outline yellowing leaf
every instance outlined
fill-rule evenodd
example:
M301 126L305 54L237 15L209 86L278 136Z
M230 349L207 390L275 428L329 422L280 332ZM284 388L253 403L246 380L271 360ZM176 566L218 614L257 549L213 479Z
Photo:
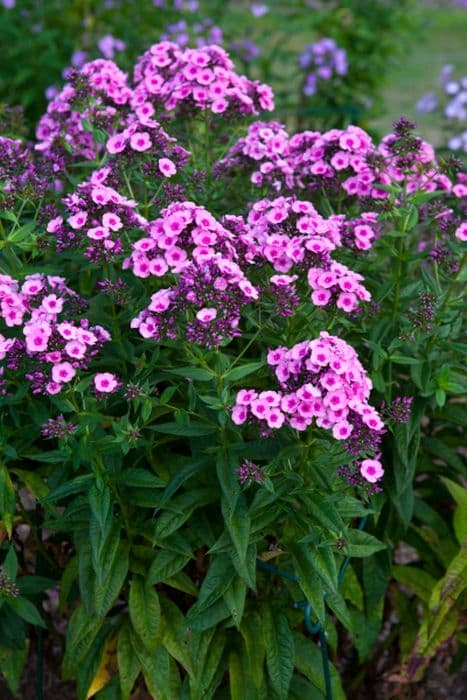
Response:
M116 656L117 634L107 642L103 655L101 663L93 680L87 692L86 699L87 700L104 688L110 680L117 667Z
M266 562L285 553L283 549L278 548L273 549L265 551L256 557L262 561Z

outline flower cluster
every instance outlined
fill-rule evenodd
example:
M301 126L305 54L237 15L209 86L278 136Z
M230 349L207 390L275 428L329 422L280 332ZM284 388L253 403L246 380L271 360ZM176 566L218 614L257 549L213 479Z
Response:
M269 184L276 191L283 189L305 188L314 190L322 188L336 192L341 186L348 195L360 197L381 197L387 195L379 190L374 190L372 184L377 178L367 160L367 156L375 153L375 148L370 136L363 129L351 125L344 130L333 129L323 133L311 131L300 132L290 137L283 126L275 122L255 122L250 127L247 135L236 143L217 167L223 170L228 170L241 168L251 172L251 182L258 186Z
M383 138L377 150L381 165L375 167L378 172L378 182L385 185L406 182L406 192L411 193L418 191L425 191L429 192L437 190L450 191L452 187L452 181L445 175L440 173L433 147L427 142L413 135L413 131L416 125L403 118L394 123L394 131Z
M214 45L198 49L181 49L177 44L170 42L161 42L152 46L137 62L134 72L135 88L131 106L135 109L148 103L157 105L169 111L179 108L208 110L216 114L228 112L234 114L258 114L258 110L272 110L274 106L273 95L270 87L237 74L234 70L234 65L224 50L218 46Z
M323 190L334 196L344 191L348 198L360 200L384 200L390 195L379 186L406 181L408 193L418 190L431 191L436 189L449 191L453 185L447 176L440 173L433 149L427 142L410 135L405 122L401 121L401 125L395 124L394 132L387 135L377 147L367 133L362 128L351 125L344 129L332 129L323 133L311 131L299 132L289 137L284 127L276 122L256 122L251 125L246 136L238 140L223 159L216 164L217 172L242 171L250 172L250 179L253 184L259 186L269 185L274 191L300 189Z
M372 384L361 364L354 349L344 341L323 331L317 339L301 342L289 349L281 347L269 351L267 359L268 365L273 368L280 385L280 390L267 390L259 392L245 389L238 392L232 412L232 420L239 426L248 420L273 429L288 425L297 430L305 430L315 421L318 427L331 430L335 440L347 440L354 429L356 421L360 420L371 431L378 433L383 430L384 425L378 413L368 402Z
M337 76L341 77L346 75L348 70L347 55L345 49L338 47L335 41L331 38L325 37L314 43L307 45L299 57L299 63L301 68L307 70L303 91L305 95L311 96L317 93L320 81L327 81L331 80Z
M61 216L52 219L47 226L47 231L55 236L58 252L67 248L85 248L85 256L94 261L103 261L111 259L122 252L121 231L142 226L146 223L145 219L135 212L137 203L120 194L106 183L111 172L109 167L105 167L92 173L90 180L77 186L76 191L63 199L67 212L66 220Z
M144 176L151 176L157 178L165 177L170 178L186 163L189 154L185 149L178 145L175 138L169 136L159 123L151 117L155 111L151 104L146 104L136 109L136 114L129 115L124 130L114 132L107 141L106 150L111 156L110 164L116 176L123 168L127 171L139 165Z
M293 176L293 171L287 162L289 136L284 126L276 121L269 122L255 121L249 128L245 137L241 137L232 147L224 158L215 165L216 171L220 174L231 171L249 172L251 181L254 185L261 186L267 183L273 190L280 191L284 185L289 189L293 189L295 182Z
M289 276L288 273L295 270L306 273L308 283L312 289L311 301L318 306L325 306L332 303L345 312L355 311L361 301L370 301L371 295L361 283L363 277L332 259L330 253L343 245L341 231L345 219L340 216L331 216L326 220L319 214L311 203L291 197L280 197L273 200L264 199L254 203L248 217L249 236L256 246L256 257L271 265L275 271L281 274L270 279L279 286L294 285L297 275ZM354 232L359 231L360 240L370 243L373 233L370 225L357 225L353 228Z
M112 60L98 59L84 65L80 71L70 71L69 82L48 104L47 111L40 120L36 130L37 144L35 148L48 156L57 152L70 153L74 156L92 160L96 157L99 147L94 138L92 131L87 128L87 123L110 130L120 115L121 108L129 103L133 93L127 82L127 75L121 71Z
M289 146L290 152L289 159L297 186L315 189L321 188L337 192L340 187L346 192L348 196L362 198L370 196L376 198L381 196L381 191L374 189L373 184L376 178L366 158L376 150L371 138L362 128L351 125L344 129L332 129L323 133L305 131L292 136Z
M32 385L33 393L57 394L74 378L78 370L87 369L90 361L99 351L103 344L110 340L110 334L100 326L91 326L86 318L76 322L73 317L83 308L84 302L78 295L67 287L64 278L37 273L26 276L22 284L8 275L0 275L0 317L8 329L21 329L23 337L6 338L0 333L0 359L6 359L6 366L8 370L27 369L25 375Z
M50 187L50 171L44 163L36 162L30 150L22 144L20 140L16 140L0 136L0 183L2 199L6 200L7 209L16 197L27 199L40 199Z
M244 260L240 249L233 235L204 208L187 201L172 204L161 212L161 216L147 225L148 236L140 239L132 245L133 252L123 263L124 269L131 268L135 276L142 278L168 278L170 284L152 294L151 303L130 323L143 337L158 340L178 337L184 329L187 340L210 347L219 344L225 339L237 335L241 309L244 305L258 298L258 291L250 282L242 269Z

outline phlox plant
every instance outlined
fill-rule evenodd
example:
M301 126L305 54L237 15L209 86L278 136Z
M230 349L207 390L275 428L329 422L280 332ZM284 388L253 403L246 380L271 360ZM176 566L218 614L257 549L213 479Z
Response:
M61 676L74 682L78 697L127 698L143 683L153 698L344 698L352 643L362 664L368 660L382 624L385 591L391 575L391 548L405 532L414 515L425 517L419 498L425 483L440 483L437 472L458 480L456 410L452 397L460 392L460 285L466 232L465 211L466 178L455 161L439 164L431 147L414 134L413 124L402 118L378 145L359 127L293 134L267 116L275 107L270 86L240 75L222 47L185 48L167 40L149 47L127 75L110 59L97 59L74 72L40 119L34 144L1 136L0 367L1 436L0 489L1 547L0 668L15 692L32 637L38 655L44 641L64 635ZM438 445L437 420L455 435L451 446ZM23 557L23 538L33 543L34 557ZM426 445L421 445L422 415L425 419Z

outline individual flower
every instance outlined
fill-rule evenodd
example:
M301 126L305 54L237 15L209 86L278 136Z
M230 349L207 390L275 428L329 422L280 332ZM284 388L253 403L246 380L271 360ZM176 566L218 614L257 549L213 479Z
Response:
M368 482L373 483L377 482L384 474L384 470L382 467L381 462L377 459L366 459L361 462L360 469L361 474Z
M114 373L105 372L103 373L98 373L94 376L93 381L96 392L103 394L112 393L119 387L121 383L117 377Z

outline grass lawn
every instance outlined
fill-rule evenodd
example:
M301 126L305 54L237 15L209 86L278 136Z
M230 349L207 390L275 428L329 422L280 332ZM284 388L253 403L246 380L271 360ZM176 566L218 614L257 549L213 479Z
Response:
M372 121L371 125L382 133L387 133L392 122L403 114L417 122L422 136L438 146L445 145L446 137L442 130L442 118L439 111L434 114L418 114L415 108L416 102L424 93L438 89L437 81L440 70L445 64L452 64L456 67L455 76L460 77L467 74L467 10L458 8L454 5L445 4L444 9L427 8L425 3L420 2L420 11L421 27L413 38L411 49L397 67L389 73L384 91L385 105L385 114ZM459 133L465 125L459 124Z

